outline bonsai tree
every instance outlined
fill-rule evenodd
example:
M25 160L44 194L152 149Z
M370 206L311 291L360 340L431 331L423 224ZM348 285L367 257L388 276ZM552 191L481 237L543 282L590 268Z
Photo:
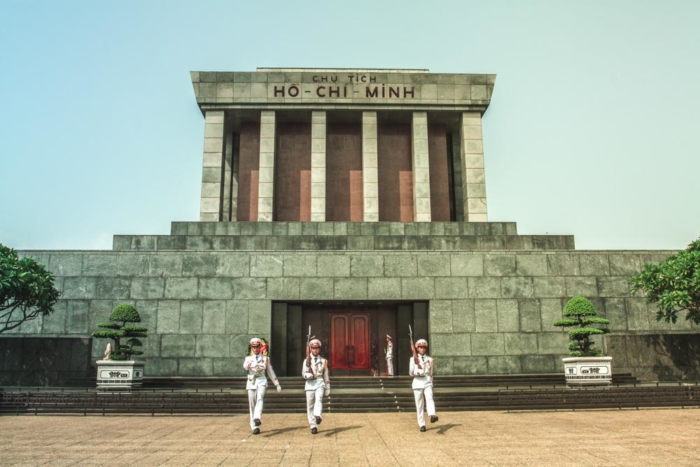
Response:
M647 303L657 303L658 309L655 319L676 323L679 312L686 311L686 320L690 320L696 324L700 324L700 238L688 245L687 249L671 256L659 264L646 264L641 273L630 278L631 290L635 293L641 291L645 296Z
M60 294L54 285L54 277L51 272L31 258L20 259L15 250L0 244L0 334L18 327L23 323L34 319L41 315L46 316L51 314Z
M593 348L595 342L589 338L593 335L601 335L611 332L606 328L600 328L590 326L592 325L606 325L610 323L608 319L597 317L597 311L591 302L583 296L575 296L567 302L563 311L564 319L553 322L554 326L563 327L569 327L576 326L576 328L568 331L570 341L569 346L570 355L573 357L584 357L601 355L602 350Z
M137 323L141 322L141 318L134 306L127 304L119 304L111 313L109 319L111 322L97 324L99 328L110 329L93 332L92 336L98 338L108 338L114 340L114 345L110 357L113 360L130 360L133 355L141 355L144 353L135 347L142 347L142 342L138 338L147 338L147 328L140 326L130 325L127 323Z

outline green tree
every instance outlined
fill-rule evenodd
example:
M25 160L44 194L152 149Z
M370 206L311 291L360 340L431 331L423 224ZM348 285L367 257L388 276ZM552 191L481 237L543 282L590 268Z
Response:
M640 273L630 278L632 292L642 292L645 296L647 303L656 303L658 307L656 319L676 323L679 312L686 311L686 320L690 320L696 324L700 324L700 238L688 245L687 249L671 256L659 264L647 263Z
M568 332L570 342L569 347L570 355L574 357L583 357L600 355L603 351L593 348L595 342L589 338L593 335L601 335L611 332L606 328L600 328L590 326L592 325L606 325L611 323L608 319L597 317L597 311L591 302L581 295L573 297L567 303L562 314L567 318L554 322L553 326L564 327L578 326Z
M111 356L111 360L129 360L132 355L141 355L144 353L135 347L142 347L142 342L138 338L147 338L147 328L140 326L131 325L128 323L137 323L141 322L141 318L134 306L127 304L119 304L111 313L109 319L111 323L99 323L97 327L110 330L92 332L92 336L98 338L108 338L113 340L115 344Z
M32 320L41 315L48 316L54 311L53 307L59 299L60 293L55 287L53 274L42 265L30 258L20 259L15 250L0 244L0 333L19 327L22 323Z

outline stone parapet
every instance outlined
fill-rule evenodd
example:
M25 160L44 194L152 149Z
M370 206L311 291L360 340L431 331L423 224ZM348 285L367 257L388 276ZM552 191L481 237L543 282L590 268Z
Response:
M285 222L275 221L270 223L247 222L171 222L171 235L262 236L333 236L455 236L498 235L517 236L517 224L513 222L356 222Z
M549 250L574 250L574 236L492 235L471 235L465 236L437 235L316 235L199 235L141 236L118 235L114 237L113 250L118 251L130 250L149 251L165 251L182 250L199 251L204 250L213 251L222 250L245 251L319 251L340 250L373 251L399 250L408 251L454 251Z

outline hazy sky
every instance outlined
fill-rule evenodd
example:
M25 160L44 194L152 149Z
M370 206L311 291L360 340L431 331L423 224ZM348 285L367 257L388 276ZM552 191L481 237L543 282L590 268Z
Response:
M188 71L251 71L260 66L300 67L427 68L432 72L498 74L493 97L483 122L488 210L491 221L516 221L520 234L575 234L577 249L682 249L700 233L700 1L481 1L218 1L56 1L0 0L0 242L18 249L110 249L113 234L168 234L171 221L198 221L204 121L195 101Z

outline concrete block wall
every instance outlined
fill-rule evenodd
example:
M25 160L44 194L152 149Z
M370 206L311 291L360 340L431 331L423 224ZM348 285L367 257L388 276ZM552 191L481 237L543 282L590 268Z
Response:
M641 269L643 263L662 260L673 252L617 251L366 252L358 251L317 252L203 251L160 252L34 251L21 253L47 265L55 274L63 296L52 316L27 323L10 336L87 337L119 302L134 303L151 333L145 341L145 357L149 376L225 376L242 374L240 362L245 354L250 336L270 337L273 301L308 300L425 300L429 302L429 338L439 374L539 373L557 371L566 352L566 333L550 324L560 317L567 298L579 293L591 299L603 316L610 318L615 335L697 332L696 327L683 320L676 325L655 322L653 309L645 304L642 298L629 295L628 277ZM101 356L107 341L95 340L92 358Z

